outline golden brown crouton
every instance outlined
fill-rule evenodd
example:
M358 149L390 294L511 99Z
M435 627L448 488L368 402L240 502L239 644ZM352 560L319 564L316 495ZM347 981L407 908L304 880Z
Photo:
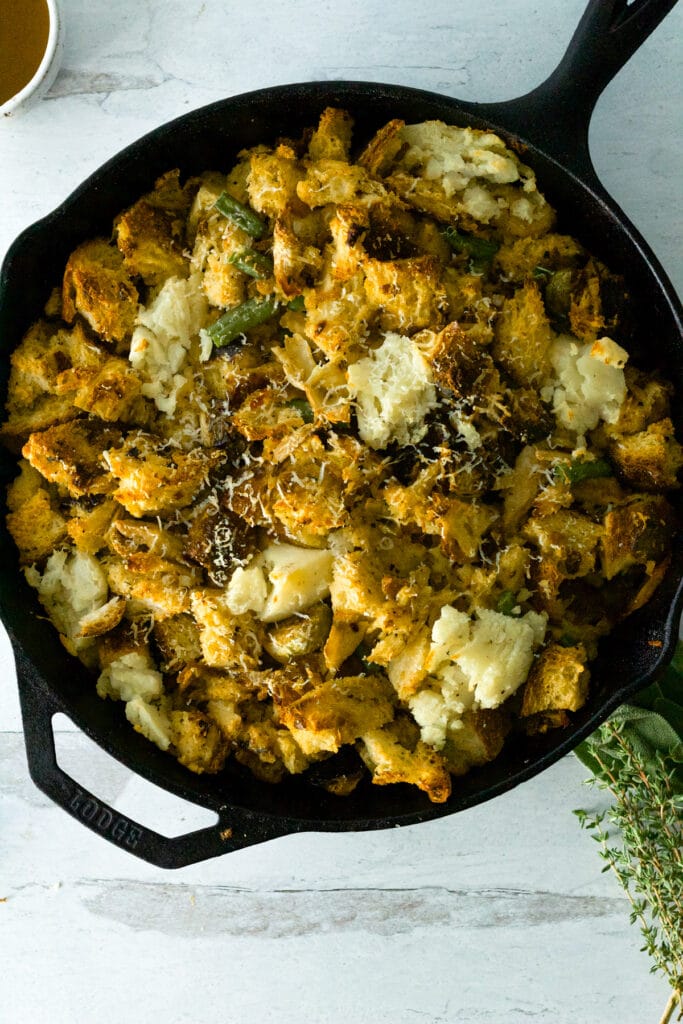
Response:
M658 492L679 487L678 473L683 465L683 449L675 437L672 421L667 418L651 424L644 430L624 437L614 437L609 446L610 455L616 465L620 477L633 487L639 490Z
M172 710L169 715L171 724L173 748L179 761L192 771L199 773L215 773L221 770L230 750L219 727L207 714L194 710Z
M106 356L88 337L81 323L76 322L71 329L62 328L55 331L54 325L39 320L29 330L12 354L7 408L8 418L0 430L0 437L14 450L19 450L30 434L77 417L80 411L74 407L71 394L62 394L59 385L62 373L73 367L97 367Z
M270 387L251 392L233 415L231 420L233 427L249 441L283 437L304 423L301 409L283 394L281 389Z
M341 616L334 616L323 651L326 665L329 670L336 672L347 658L351 656L358 647L367 631L367 624L354 620L346 622Z
M279 782L286 773L299 774L309 766L311 759L303 752L288 729L280 728L272 721L266 719L259 721L241 723L241 728L228 733L231 743L236 744L235 759L248 767L255 777L271 784ZM225 734L225 714L219 714L218 702L211 701L207 709L217 721Z
M121 342L132 333L138 310L138 293L120 252L104 239L100 238L85 243L78 247L70 257L65 270L63 285L63 317L71 324L79 313L97 333L108 341Z
M393 119L381 128L368 143L358 159L358 163L362 165L373 175L384 176L389 170L391 165L401 151L406 146L400 134L406 123L399 119Z
M358 165L351 165L340 159L321 159L308 167L305 178L297 185L297 195L307 206L313 209L329 204L346 205L371 205L386 195L385 187Z
M311 160L329 159L342 160L348 160L353 125L353 121L348 112L337 108L329 107L323 111L316 129L311 136L308 148L308 155Z
M449 770L455 775L464 775L472 766L480 766L493 760L499 755L503 747L506 735L509 731L509 722L505 712L498 708L473 711L466 711L460 720L461 728L449 732L443 752Z
M112 481L103 457L104 450L121 442L121 431L98 420L81 419L51 427L44 431L32 434L23 449L24 457L48 480L66 488L73 497L106 493L112 488Z
M329 265L331 277L336 280L343 281L349 280L357 273L365 259L366 255L363 243L370 221L368 210L361 206L341 206L336 209L336 213L331 219L329 225L332 241L332 249Z
M524 688L521 715L526 717L552 711L575 711L582 707L587 698L590 674L585 664L587 659L586 649L581 645L564 647L557 644L552 644L543 650L539 658L533 665Z
M371 304L379 309L380 323L384 329L403 333L443 323L448 306L446 293L442 283L439 261L430 256L389 261L369 260L364 265L366 294Z
M247 185L249 199L254 209L258 212L274 218L291 213L296 215L307 212L297 195L297 185L303 180L305 172L293 152L252 152Z
M178 674L177 679L178 694L191 703L202 703L215 700L236 705L251 703L255 706L248 710L254 712L260 720L263 716L263 712L269 710L262 705L276 685L275 681L281 674L291 674L292 668L285 670L256 671L248 670L223 670L205 665L198 658L197 662L188 661ZM167 620L174 631L176 626L173 620ZM198 628L195 622L193 627Z
M194 618L189 614L173 615L161 621L155 620L152 632L153 638L161 656L161 667L168 672L176 672L186 666L199 661L201 657L201 649L199 628Z
M295 659L309 655L321 649L329 633L332 616L328 605L321 602L308 608L306 612L289 618L270 626L264 635L263 644L264 648L274 659L282 664L287 665Z
M343 482L335 459L329 456L320 440L314 436L301 440L297 449L290 454L282 469L278 472L272 493L270 505L271 514L282 526L291 538L310 538L324 537L332 530L340 528L348 517L343 498Z
M22 459L20 475L9 485L7 493L8 513L6 521L8 529L20 552L20 561L22 565L29 565L43 560L65 539L67 523L59 511L53 507L49 491L40 473Z
M376 307L368 300L365 290L363 272L358 272L351 278L343 282L336 280L330 274L314 291L306 295L305 335L331 359L338 355L352 362L364 355L363 341L376 314Z
M444 553L453 560L472 560L476 555L484 536L498 518L498 510L480 503L466 502L454 497L448 497L435 492L421 493L419 477L417 483L406 488L396 484L390 484L383 490L383 495L393 515L400 524L415 524L424 534L441 536Z
M595 567L599 543L603 533L603 526L592 521L589 517L570 510L559 510L547 516L535 516L529 519L523 529L523 535L538 547L542 558L552 561L566 578L574 578L585 575L593 571Z
M129 558L134 555L149 555L177 562L183 562L184 547L182 535L178 532L173 532L164 526L158 519L144 520L123 518L123 510L119 509L119 514L106 534L105 540L112 551L124 558Z
M313 284L322 265L322 254L316 247L306 244L298 238L290 221L280 216L273 227L272 251L275 279L277 285L285 296L290 298L299 294L307 287Z
M236 615L230 611L225 602L223 591L208 588L201 590L195 590L191 596L191 604L192 612L200 628L200 640L203 657L206 664L213 667L227 669L254 669L258 666L261 649L262 626L251 613Z
M17 348L11 354L12 375L9 389L12 402L17 406L30 407L37 398L45 394L61 394L60 383L61 375L72 368L86 369L99 367L109 355L89 338L82 324L77 321L71 329L63 327L55 330L55 325L39 320L28 331Z
M202 273L201 283L205 294L211 304L220 308L227 308L240 303L246 299L247 277L230 259L237 254L251 247L253 241L247 232L216 210L211 209L200 221L196 232L191 260L192 270Z
M536 447L528 444L520 452L510 473L505 476L502 482L502 489L504 498L503 525L506 536L510 537L515 534L534 503L545 477L546 470L539 458Z
M605 433L613 436L637 433L645 429L651 424L670 417L670 405L673 388L670 383L627 365L624 370L627 387L627 394L620 407L618 419L613 423L605 423L602 428Z
M35 432L40 432L51 426L65 423L78 417L81 413L74 407L69 396L42 395L27 409L12 403L8 405L8 418L0 428L0 439L12 452L19 454L28 437Z
M664 497L645 495L634 495L624 504L608 512L604 519L604 535L602 539L602 574L609 580L632 566L658 563L666 556L675 526L675 515L672 507Z
M140 402L142 382L126 360L113 356L103 361L99 367L83 368L74 368L60 373L58 387L60 392L71 396L75 407L103 420L113 422L119 420L126 422L144 407L144 402Z
M197 569L151 555L137 554L124 559L112 558L107 561L106 566L110 590L128 599L131 612L136 615L146 614L157 620L190 612L190 592L200 581Z
M431 644L431 632L427 626L422 626L407 640L402 649L389 663L387 667L387 674L401 700L405 701L416 692L422 682L428 674L429 656Z
M141 431L129 433L121 447L105 444L105 458L115 482L114 498L133 516L172 514L188 505L206 483L211 470L223 460L224 454L217 450L197 448L187 452L169 447L159 438Z
M170 276L186 277L189 271L189 263L183 254L185 239L185 223L190 203L190 196L187 190L180 187L178 171L170 171L157 180L153 191L144 196L115 220L116 242L123 256L127 270L131 275L141 277L147 285L160 285Z
M496 337L493 350L494 356L518 384L527 384L546 379L550 372L550 350L552 334L538 286L534 281L527 281L513 296L505 300L496 324Z
M342 677L322 683L280 710L280 720L292 733L297 743L306 754L337 751L341 745L352 742L365 733L378 728L390 721L394 713L394 695L392 687L383 675Z
M72 502L70 508L70 517L67 524L67 532L74 544L79 550L88 554L95 555L105 546L107 533L113 521L117 515L122 513L120 506L112 499L101 496L86 496L82 502Z
M110 600L100 607L82 617L80 621L79 637L93 637L105 634L116 628L122 620L126 607L126 602L124 598L115 595Z
M501 246L495 257L495 263L509 280L521 283L528 278L547 270L555 271L576 265L584 253L583 248L572 236L550 233L539 238L523 237Z
M367 732L363 735L359 744L359 753L372 773L373 783L379 785L398 783L406 783L415 785L428 794L430 801L443 804L451 794L451 780L448 768L442 755L433 748L418 740L413 749L406 748L396 737L391 728L384 728Z

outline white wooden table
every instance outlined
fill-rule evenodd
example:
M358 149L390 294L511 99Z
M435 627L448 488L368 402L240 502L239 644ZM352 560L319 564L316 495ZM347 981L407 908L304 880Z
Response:
M11 654L4 633L0 637L0 1020L13 1024L90 1022L296 1024L301 1022L514 1024L529 1021L563 1024L657 1024L668 995L665 983L651 975L624 898L570 812L595 797L580 784L586 773L572 756L505 797L454 817L418 827L367 834L294 836L173 873L163 873L121 852L70 819L35 790L27 775ZM24 116L0 125L0 258L18 231L53 207L109 155L164 120L221 97L266 85L312 79L350 78L411 84L469 99L494 100L518 95L545 77L559 57L583 8L582 0L431 0L428 7L404 0L267 0L259 6L207 0L62 0L68 30L63 68L47 98ZM683 7L678 7L605 92L592 123L594 161L604 182L649 240L679 289L683 283L680 189L681 39ZM64 720L59 723L59 760L77 779L122 811L171 835L204 823L205 813L153 789L104 755Z

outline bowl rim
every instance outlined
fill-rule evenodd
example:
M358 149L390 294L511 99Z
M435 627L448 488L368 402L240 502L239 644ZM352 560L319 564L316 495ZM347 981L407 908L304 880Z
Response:
M12 114L21 106L34 96L46 80L51 69L56 69L55 62L59 52L59 47L62 30L62 19L58 0L44 0L48 13L48 38L42 58L32 78L16 93L0 105L0 116L7 116Z

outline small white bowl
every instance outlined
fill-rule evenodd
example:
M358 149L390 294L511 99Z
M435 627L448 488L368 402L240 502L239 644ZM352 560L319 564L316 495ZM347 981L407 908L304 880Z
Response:
M48 38L45 52L38 68L28 83L16 94L0 106L0 118L11 118L24 111L47 91L55 79L61 60L63 48L63 22L57 0L45 0L48 9L49 25Z

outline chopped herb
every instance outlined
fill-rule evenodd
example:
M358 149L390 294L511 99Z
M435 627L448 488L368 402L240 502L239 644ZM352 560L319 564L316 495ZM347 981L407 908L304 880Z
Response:
M304 311L305 307L304 295L299 295L294 298L288 302L287 307L290 311L297 312Z
M239 227L246 231L252 238L259 239L265 232L268 226L256 213L224 191L214 204L216 209Z
M250 299L239 305L230 309L213 324L205 330L215 347L221 347L229 343L250 329L266 322L274 316L278 308L278 301L273 295L265 299Z
M551 270L539 265L535 267L533 274L533 278L541 280L547 277L549 278L552 277L554 272Z
M248 275L257 279L263 279L271 276L273 272L273 264L271 258L252 249L246 249L230 255L229 262Z

